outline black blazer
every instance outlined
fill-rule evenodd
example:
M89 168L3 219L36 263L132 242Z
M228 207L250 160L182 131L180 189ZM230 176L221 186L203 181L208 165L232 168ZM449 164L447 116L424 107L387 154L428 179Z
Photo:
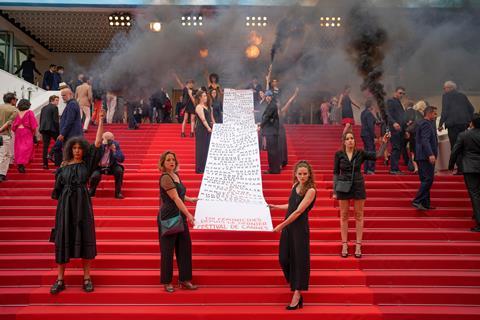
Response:
M456 162L458 156L462 155L463 173L480 173L480 128L474 128L460 133L454 146L451 153L449 164L449 169L452 170Z
M52 104L48 104L48 105L44 107L41 111L40 118L40 125L39 132L43 134L48 134L46 133L55 134L59 135L59 116L58 107Z
M455 90L443 94L442 99L442 111L439 126L441 126L445 123L446 128L452 127L456 125L466 125L472 120L474 111L474 107L469 100L464 94Z
M268 105L265 110L262 117L262 121L260 125L262 129L262 134L265 135L278 135L279 133L279 118L277 106L275 100L272 100Z
M433 122L425 119L418 121L415 135L416 139L415 152L415 160L428 160L429 156L434 155L436 158L438 154L438 145L437 132L434 121Z

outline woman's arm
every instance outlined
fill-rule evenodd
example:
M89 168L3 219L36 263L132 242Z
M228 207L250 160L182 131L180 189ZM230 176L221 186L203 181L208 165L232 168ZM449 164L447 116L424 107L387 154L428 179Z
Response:
M203 107L201 105L197 105L195 109L195 111L201 122L204 125L208 132L211 132L211 129L207 121L206 120Z
M285 220L274 228L273 232L279 232L298 218L306 209L313 201L315 197L316 190L312 188L310 188L306 193L304 198L299 205L295 211Z
M287 210L288 208L288 204L279 205L269 204L268 203L268 207L273 210Z
M176 205L179 209L186 217L189 222L193 225L194 223L194 218L192 214L191 214L186 206L179 196L177 191L176 188L173 188L169 190L168 189L167 193L170 198L174 201Z
M299 89L297 86L293 94L286 103L280 110L280 112L282 115L286 115L291 105L298 95Z
M95 147L98 148L101 146L102 142L102 136L104 131L103 124L105 116L105 111L102 109L100 112L100 117L98 125L95 143Z

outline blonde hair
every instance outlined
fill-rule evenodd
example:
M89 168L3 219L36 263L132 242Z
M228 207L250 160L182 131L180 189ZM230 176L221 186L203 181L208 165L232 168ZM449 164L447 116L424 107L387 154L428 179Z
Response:
M174 152L167 150L168 151L164 151L161 155L158 163L158 167L161 172L165 172L166 171L164 166L167 156L171 154L174 157L176 165L175 163L174 173L175 172L177 172L179 164L177 158L176 154Z

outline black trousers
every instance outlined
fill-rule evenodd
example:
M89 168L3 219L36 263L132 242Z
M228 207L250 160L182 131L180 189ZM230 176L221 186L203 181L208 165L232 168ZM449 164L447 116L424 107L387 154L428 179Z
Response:
M371 137L361 137L363 141L364 146L364 150L370 152L375 152L375 141L373 136ZM364 163L364 170L365 174L368 171L375 172L375 161L371 160L366 160Z
M478 226L480 226L480 173L464 173L464 180L470 197L474 214L475 220Z
M161 284L168 284L172 282L173 274L173 255L175 254L177 261L177 265L179 273L179 281L188 281L192 280L192 245L188 226L184 218L184 231L181 233L162 237L160 226L158 227L161 256Z
M116 165L104 170L100 169L102 168L97 168L92 174L90 178L90 189L91 193L95 194L97 186L100 183L102 174L104 174L113 175L115 180L115 194L117 194L121 192L121 186L122 188L124 170L122 166L118 165Z
M266 135L266 146L268 155L268 159L269 169L270 173L280 173L281 169L281 166L282 158L280 154L279 141L279 136L277 135Z
M392 171L398 171L399 169L399 163L402 150L404 143L404 133L405 132L401 131L392 130L391 133L391 140L390 138L392 148L390 162Z
M467 129L468 125L469 124L463 124L461 125L456 125L449 127L448 128L448 135L451 147L451 151L452 150L457 140L459 134ZM460 154L458 157L457 155L456 163L458 171L463 172L462 158Z
M43 155L42 153L43 163L44 165L48 165L48 161L47 157L49 153L48 151L50 143L50 139L51 139L55 142L58 136L58 134L52 133L42 133L43 149ZM53 156L55 160L55 156L53 154Z
M430 207L430 190L433 184L434 179L434 175L435 165L430 163L428 160L417 160L418 167L418 171L421 184L416 196L413 202L418 204L422 204L426 208Z

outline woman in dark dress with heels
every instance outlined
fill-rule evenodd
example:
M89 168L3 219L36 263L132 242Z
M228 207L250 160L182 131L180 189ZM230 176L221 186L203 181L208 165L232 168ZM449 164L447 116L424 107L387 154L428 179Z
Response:
M308 290L310 271L310 244L308 214L314 205L316 197L316 188L314 180L313 170L309 163L305 161L299 161L296 165L294 171L294 185L291 192L288 204L282 205L268 205L272 209L287 210L286 219L274 228L273 232L281 232L279 248L279 260L285 277L291 289L294 293L291 302L285 309L292 310L303 307L303 298L300 292Z
M102 111L94 145L90 145L83 137L74 137L68 140L64 149L64 161L56 173L55 186L51 197L58 200L56 213L55 226L51 237L55 244L55 259L58 266L58 274L57 278L50 291L52 295L65 290L64 275L66 264L73 258L82 258L84 274L83 290L91 293L94 289L90 276L90 266L97 253L96 244L95 226L92 205L87 186L90 176L100 160L98 152L102 142L104 111Z
M197 123L195 127L195 138L196 146L195 144L196 166L196 173L202 173L204 172L207 159L210 140L212 129L215 122L214 120L213 113L209 104L208 97L207 93L203 91L199 91L196 96L196 100L197 104L195 111L197 117Z
M340 220L342 245L341 256L344 258L348 257L348 224L350 200L354 199L354 207L356 223L356 246L354 256L360 259L362 255L361 246L363 235L364 213L364 204L366 197L365 184L361 169L362 163L367 160L376 161L377 158L383 156L389 137L388 133L384 135L382 144L377 152L368 152L361 149L357 149L353 132L348 132L343 135L343 140L342 150L336 152L334 163L334 198L338 199L340 207ZM353 181L349 192L344 192L336 191L338 181Z
M161 205L158 218L158 224L161 252L161 282L164 286L164 290L172 294L175 290L172 284L173 272L173 256L175 252L179 273L179 288L189 290L195 290L198 288L191 283L192 277L192 245L189 231L187 221L194 225L194 218L185 205L183 201L197 202L197 198L186 197L186 189L179 177L178 172L178 163L175 153L166 150L160 157L159 168L162 173L160 180L160 191ZM166 235L161 235L161 221L176 217L179 215L182 217L183 231L178 233Z

